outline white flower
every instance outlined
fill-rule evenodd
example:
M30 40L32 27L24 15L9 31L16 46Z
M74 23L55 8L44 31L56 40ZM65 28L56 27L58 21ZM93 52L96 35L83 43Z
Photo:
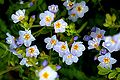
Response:
M39 75L39 80L55 80L55 79L57 76L57 72L50 67L48 66L46 67L40 71L38 75Z
M26 56L32 57L34 57L32 56L37 57L37 54L38 56L40 52L38 51L40 50L38 50L36 45L35 45L33 46L32 46L26 49Z
M20 39L23 40L24 45L27 47L28 47L32 44L30 43L35 40L35 39L31 33L31 30L27 31L29 30L24 30L26 31L19 31Z
M77 12L75 12L81 19L84 15L84 12L85 14L88 10L88 5L87 7L85 1L80 2L82 3L76 3L74 8L73 9Z
M48 49L52 49L54 46L54 44L55 46L58 41L56 37L56 35L53 35L50 39L49 37L44 39L44 42L47 43L46 48Z
M106 68L110 68L111 69L112 68L112 64L116 63L117 60L113 58L112 58L110 53L106 53L105 55L102 55L98 57L98 59L101 63L99 65Z
M62 19L58 20L54 23L55 34L56 33L62 32L61 33L65 32L65 27L66 29L67 23Z
M13 13L11 17L13 21L15 23L16 23L24 19L25 17L25 10L24 9L22 10L15 11L17 12L14 14Z
M71 53L76 56L79 57L83 54L84 49L85 51L85 46L81 43L83 42L74 42L72 45L71 49Z

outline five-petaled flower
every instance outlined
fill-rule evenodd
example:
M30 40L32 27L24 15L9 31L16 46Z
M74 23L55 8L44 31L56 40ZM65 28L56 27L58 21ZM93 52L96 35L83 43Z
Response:
M62 19L58 20L54 23L55 34L56 33L62 32L61 33L65 32L65 27L66 29L67 23Z
M26 31L19 31L20 39L23 40L24 45L27 47L28 47L32 44L30 43L35 40L35 39L31 33L31 30L27 31L29 30L24 30Z
M91 32L90 36L93 38L97 38L101 40L102 39L104 38L105 30L100 30L100 28L96 28L96 31L95 32Z
M48 66L47 66L41 70L38 74L39 76L39 80L55 80L57 77L57 72L50 67Z
M24 9L22 10L15 11L17 12L14 14L13 13L11 17L13 21L15 23L16 23L23 20L25 17L25 10Z
M9 44L10 44L10 49L14 49L18 47L17 46L15 42L15 37L11 35L8 33L5 34L9 37L6 38L6 43Z
M85 46L81 43L83 42L74 42L72 45L71 49L71 53L75 56L80 57L83 53L84 49L85 51Z
M76 63L78 62L78 57L70 53L68 53L64 55L63 58L63 63L64 61L67 65L71 65L73 62Z
M26 56L29 57L34 57L32 56L37 57L37 54L38 56L40 52L38 51L40 50L38 50L36 45L32 46L26 49Z
M23 58L20 63L20 65L26 65L28 67L33 66L28 60L27 58Z
M59 53L59 56L62 57L64 56L62 55L66 55L64 54L69 53L69 50L67 42L56 42L58 43L54 46L53 50L54 50Z
M49 11L45 11L45 12L40 14L39 17L41 19L40 24L42 26L51 26L52 21L53 21L55 16L53 15L55 14Z
M72 9L74 9L76 14L81 18L84 16L84 12L85 14L88 10L88 5L87 7L85 1L81 1L81 3L76 3L74 8Z
M66 8L68 10L72 9L74 6L75 4L76 3L69 0L66 0L63 4Z
M52 49L54 46L54 44L55 46L58 41L56 37L56 35L53 35L50 39L49 37L44 39L44 42L47 43L46 48L48 49Z
M88 43L89 46L88 49L95 49L93 48L98 49L100 42L100 40L96 38L93 38L93 40L89 40Z
M117 60L113 58L112 58L110 53L106 53L105 55L102 55L98 57L98 59L101 63L99 65L105 68L110 68L111 69L112 68L112 64L116 63Z

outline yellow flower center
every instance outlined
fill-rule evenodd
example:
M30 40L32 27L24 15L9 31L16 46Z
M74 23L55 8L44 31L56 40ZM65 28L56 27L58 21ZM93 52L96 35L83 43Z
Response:
M24 19L24 16L19 16L18 20L20 20L20 21Z
M97 34L97 38L102 38L102 34Z
M26 40L30 39L30 35L29 34L25 34L24 36L24 40L25 38Z
M35 50L34 48L29 48L28 52L31 54L33 54Z
M61 27L61 23L59 22L57 22L55 26L57 27L55 28L60 28Z
M70 54L66 57L68 58L72 58L72 54Z
M106 57L106 58L103 59L104 63L109 63L110 61L110 59Z
M98 43L96 43L93 45L95 49L96 48L98 47Z
M73 17L77 15L74 13L70 15Z
M115 42L112 38L112 40L110 40L112 44L115 44Z
M51 40L51 44L54 45L56 44L56 40Z
M69 6L71 8L73 6L73 2L70 1L67 6Z
M46 71L42 76L46 79L50 76L49 75Z
M83 9L81 8L83 7L79 6L75 9L79 12Z
M79 46L77 45L78 44L74 45L73 49L76 50L78 50Z
M61 48L62 50L66 50L66 46L64 45L62 45Z
M46 22L50 22L51 21L51 17L50 16L46 16Z

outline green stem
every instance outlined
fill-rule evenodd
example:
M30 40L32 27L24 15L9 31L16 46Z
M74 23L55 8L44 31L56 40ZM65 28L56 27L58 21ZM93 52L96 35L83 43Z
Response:
M35 25L31 26L31 28L34 27L40 27L40 25Z
M2 75L12 70L18 69L20 66L19 64L18 66L12 67L0 72L0 75Z
M77 31L77 33L80 33L86 26L88 22L85 22Z

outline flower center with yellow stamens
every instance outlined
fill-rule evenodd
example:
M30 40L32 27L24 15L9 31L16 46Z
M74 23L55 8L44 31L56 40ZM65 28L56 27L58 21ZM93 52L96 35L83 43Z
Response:
M106 63L106 64L110 62L110 59L106 57L106 58L103 59L104 63Z
M74 13L70 15L73 17L77 15Z
M69 6L71 8L73 6L73 2L70 1L67 6Z
M56 23L56 28L60 28L61 27L61 23L59 22Z
M64 45L62 45L61 48L62 50L66 50L66 46Z
M112 40L110 40L112 44L115 44L115 42L112 38Z
M72 58L72 54L70 54L66 57L68 58Z
M83 7L79 6L76 8L79 13L82 9L82 8Z
M95 49L96 48L98 47L98 43L96 43L93 45Z
M42 77L43 76L46 80L49 76L49 75L47 72L43 73Z
M19 15L18 20L20 20L20 21L24 19L24 16L20 16Z
M50 16L46 16L46 22L50 22L51 21L51 17Z
M31 54L33 54L35 50L35 48L29 48L28 52Z
M56 44L56 40L51 40L51 44L54 45Z
M26 40L30 39L30 35L29 34L25 34L24 36L24 40L25 38Z
M77 45L78 44L74 45L73 49L76 50L78 50L79 46Z
M102 34L97 34L97 38L102 38Z

